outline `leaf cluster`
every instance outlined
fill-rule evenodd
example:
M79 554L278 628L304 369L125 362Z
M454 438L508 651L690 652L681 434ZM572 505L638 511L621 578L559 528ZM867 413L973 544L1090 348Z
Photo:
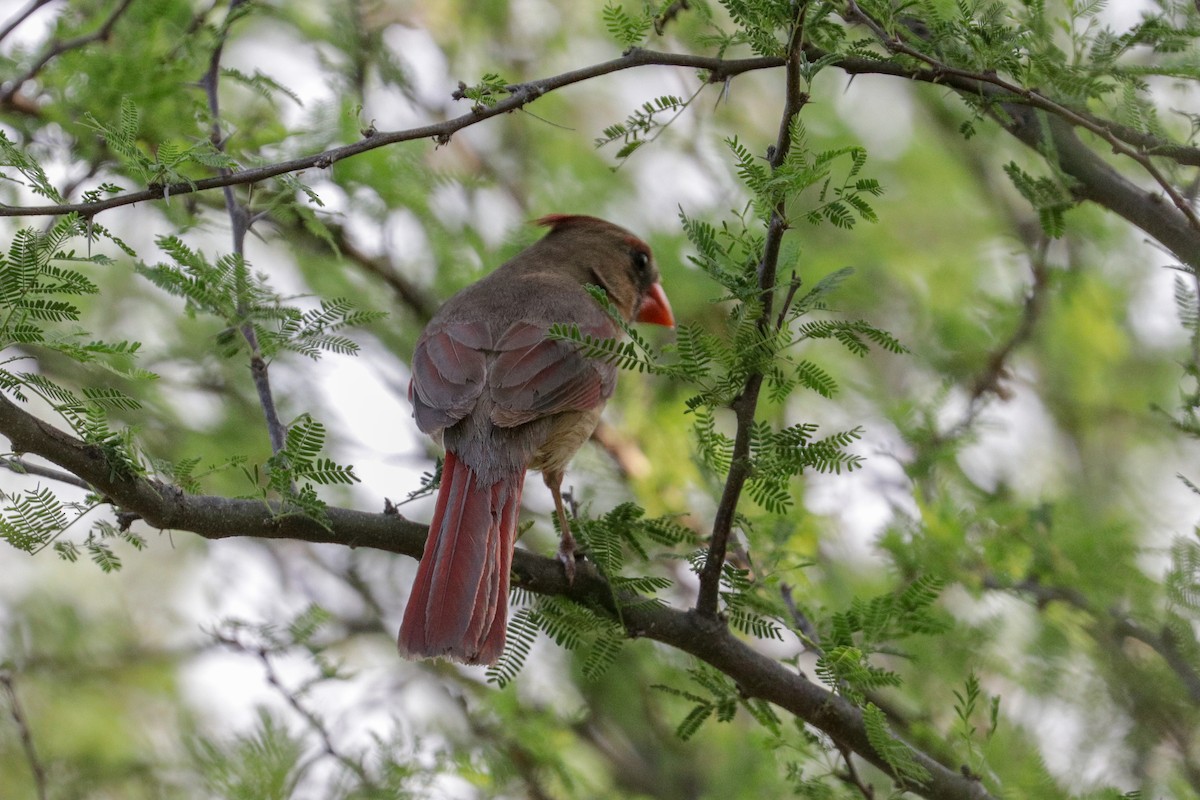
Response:
M690 102L674 95L662 95L646 102L628 116L624 122L616 123L605 128L601 137L596 138L594 144L598 149L618 140L623 143L614 156L619 160L626 159L642 146L652 141L684 111ZM664 114L671 115L665 122L660 119Z
M115 121L104 122L89 113L84 116L84 124L101 136L107 148L120 159L122 168L146 186L167 186L177 183L193 183L188 169L197 167L207 170L221 168L230 169L238 167L237 162L206 139L189 144L165 141L154 142L152 154L146 144L140 140L141 110L129 97L123 97Z
M786 54L787 40L795 20L796 5L788 0L721 0L721 4L736 27L735 31L721 35L720 51L739 44L747 44L755 54L762 56L782 56Z
M881 687L899 685L900 679L896 672L871 664L870 657L874 654L898 655L892 644L914 635L943 633L949 628L949 621L933 607L945 584L938 578L922 576L898 592L886 593L869 599L855 598L848 609L833 614L821 636L822 652L818 659L817 674L839 692L859 702L864 702L866 693Z
M137 342L100 342L76 324L81 319L80 298L98 293L97 285L74 265L107 265L112 262L103 255L82 256L64 248L71 239L85 235L85 226L78 217L69 214L44 233L28 228L18 231L6 255L0 255L0 388L25 403L34 395L47 402L85 442L99 446L114 457L114 468L136 473L133 457L125 454L125 437L109 428L106 413L115 409L134 411L140 408L139 401L112 386L88 386L77 392L37 372L18 371L19 365L40 350L56 353L79 363L97 366L120 379L149 380L155 376L131 365L140 347Z
M810 340L834 340L859 357L868 353L871 343L891 352L905 352L903 345L890 334L864 321L830 318L828 299L852 271L848 268L835 271L802 293L800 280L796 277L786 290L771 290L784 299L784 307L774 319L764 325L762 294L757 282L764 239L747 225L735 229L727 223L720 227L684 217L684 229L697 252L690 260L727 290L730 304L724 335L693 325L680 326L674 351L679 359L672 373L696 385L700 391L686 401L703 462L719 474L730 468L735 442L717 426L717 412L734 401L752 375L762 375L769 399L781 404L798 389L809 390L831 399L839 389L836 380L813 360L797 356L797 348ZM786 482L806 469L834 473L859 467L861 459L844 451L862 432L856 429L816 438L817 427L803 422L777 428L760 419L750 429L751 464L750 495L771 513L783 514L791 507Z
M760 699L747 697L729 677L705 664L687 671L696 689L683 689L668 685L658 684L653 687L665 693L685 700L692 704L692 708L678 725L675 732L680 739L685 741L693 737L708 719L714 718L719 722L731 722L739 708L746 710L758 723L775 735L780 733L782 726L781 721L770 704Z
M520 606L509 620L505 648L498 662L487 670L487 679L501 687L508 685L521 670L539 633L544 633L558 645L566 649L579 651L584 654L581 670L585 678L596 679L612 665L623 648L626 638L624 627L607 614L556 596L531 596L516 589L514 599Z
M607 2L603 8L602 16L607 32L624 50L642 43L653 26L657 11L648 3L643 1L641 13L629 13L621 3Z
M270 358L282 352L293 352L315 359L327 352L352 356L360 350L358 344L341 332L347 328L368 324L386 316L381 312L359 309L354 302L344 298L322 299L318 308L305 310L291 303L272 289L265 275L252 271L249 264L238 254L226 254L213 262L174 236L159 238L158 244L175 263L141 264L137 270L160 288L184 300L189 315L206 314L221 320L225 326L215 339L222 354L229 357L248 349L252 356Z
M877 222L878 218L868 198L881 196L884 190L878 180L861 175L867 161L867 151L859 146L846 146L819 151L809 149L807 130L798 114L789 123L790 147L780 163L774 166L753 153L736 137L725 141L734 158L738 176L753 195L755 214L765 222L775 210L798 206L803 199L808 208L796 213L811 224L826 222L843 229L852 229L858 221ZM815 200L809 200L805 193L815 189Z
M572 530L579 540L580 550L608 580L619 617L623 610L646 603L660 603L653 595L672 586L672 581L658 575L625 575L630 562L646 565L652 558L652 547L671 549L682 544L696 544L696 535L672 517L646 518L644 509L632 502L620 504L605 514L596 518L578 517L573 521ZM586 652L581 671L590 679L597 678L613 663L626 639L625 627L602 609L594 609L554 597L539 596L531 598L519 591L523 606L510 621L506 646L500 662L489 671L489 679L502 686L513 680L522 667L539 632L545 634L562 647Z
M327 435L325 426L308 414L303 414L288 426L284 446L269 458L265 466L265 481L256 469L246 469L247 475L255 485L260 486L260 495L265 499L273 495L284 498L286 502L280 514L302 513L327 525L326 504L317 494L315 485L347 485L360 482L352 467L342 465L322 454L325 448Z
M1005 173L1018 191L1037 213L1042 230L1049 238L1061 238L1066 232L1065 212L1078 205L1061 176L1057 178L1048 176L1034 177L1021 168L1013 161L1004 166Z
M510 92L510 85L506 80L496 73L488 73L482 76L480 82L472 85L461 84L454 97L472 101L474 109L479 110L492 107Z

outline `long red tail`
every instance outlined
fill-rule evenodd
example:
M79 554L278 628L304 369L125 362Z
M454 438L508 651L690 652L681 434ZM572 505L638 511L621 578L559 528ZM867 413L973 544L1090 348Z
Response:
M479 476L451 452L447 452L437 501L430 527L429 534L400 630L398 645L401 654L410 657L447 657L470 664L495 663L500 657L505 641L509 576L525 471L506 476L488 486L482 485Z

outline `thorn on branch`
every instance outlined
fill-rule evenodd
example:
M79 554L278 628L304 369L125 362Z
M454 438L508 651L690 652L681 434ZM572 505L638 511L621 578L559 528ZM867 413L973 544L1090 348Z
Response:
M141 515L135 512L121 511L117 511L115 515L119 531L124 532L129 530L133 522L142 519Z
M519 84L509 85L503 88L516 100L519 105L525 105L535 100L544 94L545 90L542 86L536 83Z

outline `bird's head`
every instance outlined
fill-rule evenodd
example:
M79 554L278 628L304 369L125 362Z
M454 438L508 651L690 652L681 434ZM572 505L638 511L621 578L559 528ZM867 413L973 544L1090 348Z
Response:
M538 219L537 223L549 228L550 232L543 241L547 247L561 248L570 255L569 266L581 281L602 287L626 320L674 327L673 313L660 281L660 276L649 245L626 229L596 217L580 215L552 214Z

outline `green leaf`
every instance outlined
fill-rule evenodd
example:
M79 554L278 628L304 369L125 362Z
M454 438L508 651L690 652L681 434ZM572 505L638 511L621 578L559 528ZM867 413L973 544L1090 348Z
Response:
M602 13L605 25L611 37L624 49L640 44L645 38L653 23L653 16L646 11L636 16L629 14L620 3L607 2L604 7Z

